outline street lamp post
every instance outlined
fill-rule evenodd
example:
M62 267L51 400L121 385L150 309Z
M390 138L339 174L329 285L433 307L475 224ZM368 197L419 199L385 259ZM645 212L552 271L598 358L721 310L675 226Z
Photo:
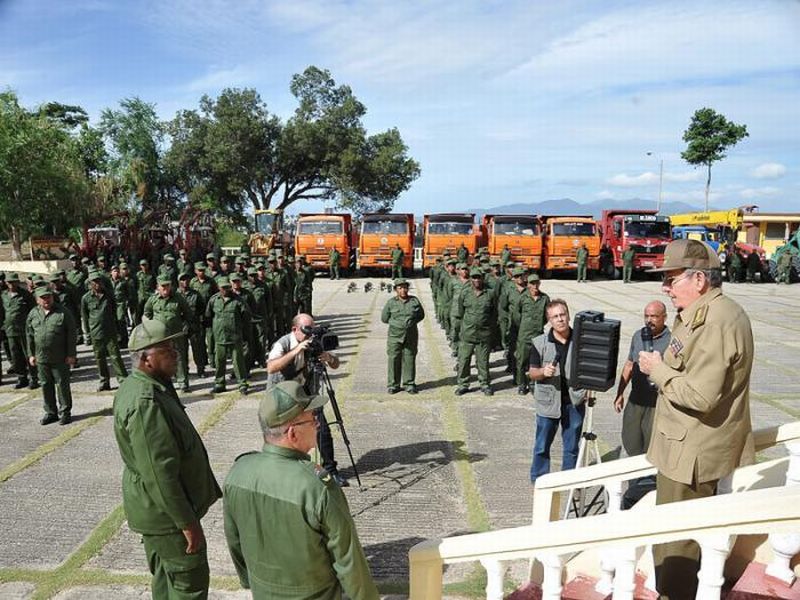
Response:
M663 186L663 173L664 163L663 158L659 158L659 186L657 202L657 211L660 212L662 200ZM653 155L653 151L649 151L646 153L649 157Z

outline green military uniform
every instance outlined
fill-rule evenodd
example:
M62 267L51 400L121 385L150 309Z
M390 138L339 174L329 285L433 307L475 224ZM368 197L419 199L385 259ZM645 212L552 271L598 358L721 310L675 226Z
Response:
M100 376L100 384L98 391L110 390L110 376L107 360L111 358L111 364L118 382L122 382L128 374L119 349L115 305L113 298L103 290L101 285L100 295L96 294L92 291L87 292L83 297L81 303L81 315L84 326L91 341ZM88 282L100 280L100 274L96 272L89 276Z
M76 343L82 343L80 323L80 302L81 298L78 294L78 290L68 281L64 281L64 271L59 271L50 280L52 285L56 303L69 312L76 326Z
M630 283L633 270L635 254L634 249L629 246L624 250L622 257L623 261L623 283Z
M175 265L174 257L170 254L166 254L164 257L164 263L160 265L158 272L158 278L165 277L169 279L173 287L173 289L177 287L178 270Z
M189 332L196 327L194 314L186 302L183 296L176 294L172 289L166 298L157 293L150 296L145 305L143 314L146 318L159 320L165 324L170 335L182 332L184 336L175 339L174 343L178 354L178 361L176 377L176 383L185 391L189 390L188 344L185 335ZM172 285L168 275L160 275L158 281L159 285Z
M577 282L587 282L587 265L589 253L587 248L583 245L577 249L576 253L577 269Z
M500 263L505 266L509 262L512 260L512 256L510 248L505 243L501 253L500 259Z
M452 294L451 280L456 276L445 268L439 277L439 300L440 306L436 308L439 310L439 320L449 340L451 327L450 322L450 317ZM448 260L448 264L455 264L455 260Z
M208 270L206 266L202 263L198 262L195 267L196 275L190 282L190 287L196 291L202 299L203 307L207 306L212 296L218 292L218 288L216 282L211 276L207 276ZM205 307L203 312L197 315L198 318L202 323L204 330L206 364L210 364L212 368L215 368L214 346L213 332L210 321L205 319Z
M392 275L391 275L393 279L402 278L403 276L403 269L404 251L400 247L398 243L391 251Z
M464 246L463 241L458 248L456 253L456 257L459 262L466 263L469 256L469 252L465 245Z
M180 287L177 292L183 299L193 315L192 323L189 328L189 337L188 342L191 347L192 352L192 356L196 366L198 377L205 377L205 370L208 363L205 340L205 329L203 325L205 314L205 302L203 298L195 289L188 287L184 289ZM184 272L179 275L179 280L188 279L190 274Z
M777 264L777 274L776 283L791 284L792 253L788 251L784 251L779 258Z
M269 269L266 275L266 280L269 284L273 302L273 326L274 334L277 338L288 331L289 327L286 325L290 322L285 320L287 306L291 311L292 297L292 293L288 287L288 281L285 272L277 268L277 259L273 256L268 257Z
M530 351L534 338L542 334L547 320L546 313L546 307L550 300L548 295L541 292L534 298L528 288L522 292L519 302L518 314L519 326L517 339L516 356L517 367L515 379L515 383L523 389L519 390L524 392L524 386L528 386L529 380L528 375ZM539 275L532 274L527 277L527 284L539 282Z
M312 315L313 280L314 276L313 271L307 267L303 267L295 271L295 275L294 300L297 306L297 313L304 313ZM300 261L299 257L297 260Z
M156 276L148 270L146 271L141 270L136 273L137 287L137 299L138 301L136 315L136 324L140 323L143 313L145 304L150 296L155 292L156 282ZM140 263L140 267L148 264L147 260L141 258Z
M519 331L521 319L520 309L521 303L524 297L528 292L524 284L520 289L513 280L510 280L506 290L505 301L507 305L508 318L507 343L508 348L507 355L507 371L512 374L516 385L523 386L518 380L518 360L527 363L527 357L520 357L517 353L517 348L519 337ZM525 276L526 272L525 268L517 268L511 273L514 278ZM524 387L520 392L528 393L527 382Z
M244 279L239 273L234 273L229 277L230 283L239 282L239 287L232 289L233 294L241 299L247 309L242 330L244 361L245 359L245 377L249 378L250 372L255 356L255 344L254 340L255 336L254 325L258 315L254 296L251 291L241 285Z
M457 356L459 347L462 315L458 312L458 299L464 289L470 287L470 283L468 278L463 278L459 275L449 278L449 305L445 308L450 311L449 318L450 328L449 335L452 352L452 356ZM457 263L457 270L463 271L467 269L466 263Z
M478 380L483 392L487 395L493 394L490 385L489 360L491 339L491 325L496 316L494 293L485 288L479 291L474 289L470 283L458 296L455 304L458 318L461 324L458 351L458 387L455 393L460 395L468 390L470 375L470 365L473 353L475 354L478 373ZM470 272L470 279L484 276L480 269L473 268Z
M744 281L744 264L740 253L736 249L732 249L730 256L730 270L728 275L730 282L737 283Z
M339 251L335 247L330 250L329 257L329 264L330 278L331 280L340 278L339 263L341 255Z
M127 318L128 306L130 299L130 284L119 276L116 280L112 278L112 283L113 295L115 303L115 316L117 325L119 344L121 348L126 348L128 340L128 327Z
M6 279L6 284L15 284L15 290L13 294L10 288L2 294L2 300L4 311L3 329L9 344L9 359L12 369L18 376L18 382L14 388L21 389L27 386L34 390L38 385L38 374L26 359L26 320L29 313L34 306L34 299L28 290L23 288L17 274L12 272Z
M186 554L187 543L182 531L195 525L222 494L213 474L203 442L186 413L170 381L160 381L135 368L115 395L113 406L114 432L124 465L122 480L123 505L130 530L141 534L152 579L152 598L193 599L208 597L209 570L205 546L193 554ZM130 349L138 351L170 338L162 322L148 321L136 327L131 335Z
M389 325L387 343L388 387L390 394L399 390L402 376L402 384L409 393L416 393L415 374L415 364L418 348L418 333L417 324L425 318L424 310L418 298L410 295L404 300L397 296L388 300L383 309L381 318L382 322ZM395 290L400 286L408 287L408 281L404 279L397 279L394 283Z
M176 263L177 274L179 279L182 274L186 273L191 277L194 273L194 265L191 260L187 258L187 253L184 249L179 252L179 257Z
M248 387L245 363L242 345L245 323L249 320L248 309L242 300L230 292L230 283L227 277L222 276L216 281L219 287L228 289L229 296L223 297L222 292L215 294L210 300L206 308L206 320L212 324L213 334L215 345L215 380L214 393L225 392L225 379L227 359L231 356L233 363L233 368L240 391L246 393Z
M269 307L270 302L269 289L266 283L258 278L258 270L252 266L248 271L249 282L246 288L252 296L252 303L251 310L252 314L254 359L255 364L259 366L265 366L267 350L272 337Z
M85 284L87 274L81 266L77 255L71 255L70 258L73 264L73 268L66 272L66 278L68 283L72 286L73 300L74 304L79 311L81 297L87 292ZM81 344L84 342L84 337L80 326L79 313L75 312L75 320L78 326L78 343Z
M40 305L29 312L26 320L27 354L29 358L35 358L39 381L42 385L44 409L42 424L54 422L59 416L63 425L68 424L71 420L72 400L70 384L70 366L67 362L67 358L75 359L77 355L76 345L77 329L76 323L69 311L54 303L47 313ZM47 288L41 288L36 291L36 298L54 294ZM56 395L59 401L56 405Z
M440 322L439 304L438 301L439 288L438 279L443 270L442 265L442 257L436 257L434 266L429 269L428 274L430 287L434 304L436 315L436 319Z

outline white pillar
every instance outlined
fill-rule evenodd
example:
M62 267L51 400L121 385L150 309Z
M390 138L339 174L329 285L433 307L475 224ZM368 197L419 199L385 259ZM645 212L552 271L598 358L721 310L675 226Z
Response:
M555 554L545 554L538 556L544 568L544 576L542 586L542 600L560 600L562 591L562 560L560 556Z
M613 600L634 600L636 566L637 558L637 549L634 547L620 548L616 553L616 565L615 576L613 584Z
M617 547L613 548L602 549L600 564L601 574L599 580L595 586L595 590L602 594L609 595L614 589L614 580L617 558L621 549ZM608 494L608 500L607 513L612 515L621 511L622 481L613 481L606 483L605 488Z
M698 575L698 588L696 600L719 600L724 580L723 572L725 563L733 543L733 537L728 535L721 534L705 536L697 540L701 547L701 566Z
M769 539L774 555L773 561L766 568L766 574L782 581L791 586L796 579L790 564L793 557L800 552L800 534L771 534ZM786 486L800 485L800 443L787 444L790 457L786 478Z
M480 562L486 571L487 575L486 596L487 600L503 600L503 569L501 561L493 559L480 559Z

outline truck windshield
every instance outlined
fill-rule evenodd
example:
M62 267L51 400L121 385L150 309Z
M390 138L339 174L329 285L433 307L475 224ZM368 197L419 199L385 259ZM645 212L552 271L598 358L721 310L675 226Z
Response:
M495 222L494 231L496 235L532 236L539 235L538 226L535 222L523 221L516 221L514 222Z
M301 221L298 225L298 233L302 235L304 234L319 235L341 235L343 232L342 222L338 221Z
M557 236L594 236L596 233L596 224L589 222L562 222L553 224L553 234Z
M375 234L398 235L403 235L408 233L408 224L404 221L397 221L384 220L380 221L367 221L363 222L362 231L363 234Z
M627 235L631 237L644 238L659 238L670 239L670 228L668 222L630 222L625 225Z
M468 235L472 233L473 226L471 223L453 222L439 222L435 223L429 223L428 228L428 234L451 235Z
M255 215L255 226L256 232L266 235L271 235L275 227L275 223L277 215L268 213L260 213Z

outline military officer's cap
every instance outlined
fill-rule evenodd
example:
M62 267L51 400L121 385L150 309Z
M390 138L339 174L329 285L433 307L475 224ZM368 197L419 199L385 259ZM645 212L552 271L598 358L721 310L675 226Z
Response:
M719 257L715 251L705 243L698 240L685 239L671 241L665 250L663 267L649 269L648 272L660 272L679 269L708 270L721 268Z
M484 272L479 268L474 267L472 269L471 267L469 274L471 279L472 278L483 278L484 276Z
M410 285L408 280L405 278L398 278L394 280L394 282L393 287L396 288L400 286L404 286L408 287Z
M231 287L230 281L228 277L226 276L219 276L216 278L216 282L218 286L219 287Z
M69 260L74 261L79 260L80 257L78 255L73 253L69 255Z
M216 259L215 258L215 256L213 252L210 252L206 254L206 260Z
M530 283L536 283L540 282L540 278L538 274L535 273L531 274L527 277L527 282Z
M172 283L172 279L168 276L164 275L160 275L159 277L158 275L157 281L158 285L171 285Z
M242 278L240 273L233 273L228 277L229 281L242 281Z
M14 282L19 283L20 281L18 273L14 272L12 272L7 274L6 278L6 282Z
M88 264L90 263L90 259L87 257L83 257L81 260L82 264Z
M191 274L187 272L183 271L185 272L181 272L178 277L178 280L189 279L191 278Z
M184 335L183 330L168 336L168 331L165 324L161 321L153 319L144 319L140 324L133 329L130 335L128 346L129 350L136 352L149 348L165 341L177 338Z
M164 255L163 260L166 261L173 261L175 260L173 255L170 253L168 253Z
M464 262L459 262L456 264L456 268L459 269L469 269L469 266Z
M43 285L36 288L34 294L36 298L40 298L48 295L53 296L53 290L47 286Z
M297 381L283 381L272 388L259 403L258 417L263 428L279 427L291 421L303 413L312 411L323 406L328 402L328 397L324 395L308 395Z
M526 271L527 270L521 267L517 267L512 270L511 276L514 277L520 277L525 275Z
M196 262L194 266L195 270L198 271L206 271L206 266L204 263L200 262Z

